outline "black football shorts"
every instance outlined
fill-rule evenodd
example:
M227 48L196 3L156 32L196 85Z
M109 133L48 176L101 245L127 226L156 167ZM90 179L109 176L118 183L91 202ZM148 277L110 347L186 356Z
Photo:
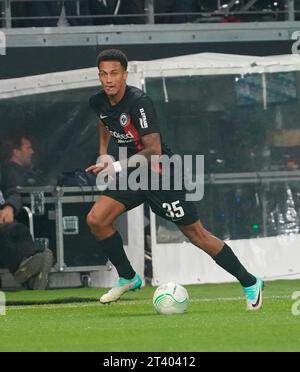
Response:
M194 202L185 200L187 192L185 189L181 190L159 190L155 191L149 190L140 190L134 191L129 189L127 190L112 190L108 188L101 193L123 204L128 211L146 202L148 202L153 212L161 217L178 225L189 225L196 222L199 218L196 206Z

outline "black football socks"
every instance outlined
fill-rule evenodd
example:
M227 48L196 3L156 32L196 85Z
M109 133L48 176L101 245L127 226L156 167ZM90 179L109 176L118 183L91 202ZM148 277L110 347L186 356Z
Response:
M250 287L256 283L256 278L246 270L239 260L233 252L231 248L225 243L222 250L213 258L218 265L235 277L236 277L243 287Z
M135 272L132 267L128 259L123 246L123 242L120 235L117 230L113 235L103 240L99 241L99 242L104 253L115 267L120 277L127 279L131 279L135 276Z

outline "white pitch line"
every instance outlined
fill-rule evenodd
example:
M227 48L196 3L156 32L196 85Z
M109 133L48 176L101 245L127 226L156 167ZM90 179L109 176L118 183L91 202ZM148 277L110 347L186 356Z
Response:
M84 307L88 307L92 305L97 305L98 307L98 303L88 302L90 303L80 303L60 304L50 304L30 305L8 305L7 308L9 310L16 310L35 309L54 309L67 308L74 307L72 308Z
M209 302L226 301L236 301L245 300L245 297L231 297L233 298L228 297L224 298L220 297L221 298L212 298L194 299L190 299L190 302ZM287 299L292 297L290 296L284 295L286 296L264 296L263 299Z
M13 310L36 309L53 309L70 308L87 307L96 306L105 307L97 302L91 302L87 303L81 302L79 303L59 304L55 304L27 305L7 306L7 308ZM242 301L246 299L243 297L223 297L225 298L219 297L221 298L214 298L190 299L190 303L212 302L231 301ZM152 304L152 299L147 300L137 301L126 300L125 297L123 301L119 301L108 306L120 305L125 306L141 304ZM287 299L291 299L291 296L284 295L286 296L264 296L265 301L266 300Z

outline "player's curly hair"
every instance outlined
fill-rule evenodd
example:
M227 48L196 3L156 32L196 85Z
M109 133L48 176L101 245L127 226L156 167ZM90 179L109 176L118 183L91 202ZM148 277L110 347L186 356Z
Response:
M104 61L118 61L123 66L125 70L127 70L128 62L127 57L121 50L115 49L108 49L99 53L97 57L97 67L99 68L100 63Z

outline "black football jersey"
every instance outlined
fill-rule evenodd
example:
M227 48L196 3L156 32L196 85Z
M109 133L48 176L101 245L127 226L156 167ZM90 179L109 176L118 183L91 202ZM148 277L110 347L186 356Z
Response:
M112 137L117 141L119 146L126 146L127 148L128 157L133 155L142 150L143 150L144 146L141 140L142 136L153 133L160 133L160 132L157 122L157 115L153 104L150 98L141 90L135 87L130 86L126 86L126 90L123 99L116 105L112 106L108 98L103 89L98 93L90 98L90 105L110 133ZM170 151L162 142L162 153L165 154L171 155Z

